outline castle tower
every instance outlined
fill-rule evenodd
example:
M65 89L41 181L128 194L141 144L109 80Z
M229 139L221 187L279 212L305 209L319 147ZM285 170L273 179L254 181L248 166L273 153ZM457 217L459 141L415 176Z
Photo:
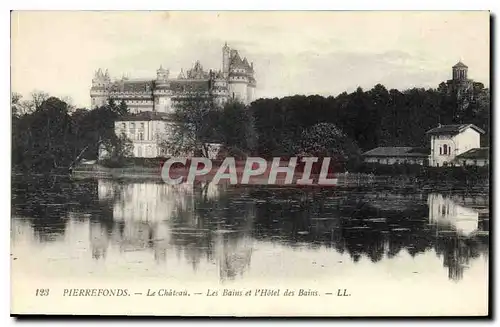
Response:
M222 71L225 77L227 78L229 72L230 60L230 49L227 44L227 42L226 42L222 50Z
M229 98L243 102L245 104L249 103L248 100L248 92L247 88L249 83L248 66L245 62L245 60L242 60L237 50L231 49L229 58L230 62L229 67L228 84Z
M254 74L254 70L253 61L249 66L248 70L249 78L249 82L247 90L247 102L250 103L254 101L256 97L255 91L256 89L256 82Z
M94 75L94 77L92 80L92 84L90 92L91 96L91 107L96 108L94 107L105 105L107 101L109 89L111 82L111 80L107 69L104 74L101 68L99 68Z
M157 71L157 81L159 84L163 84L167 82L169 75L169 71L163 68L162 65L161 65L159 69Z
M161 64L160 67L157 71L156 83L155 88L153 92L154 97L153 102L153 111L158 112L168 112L171 108L171 103L170 98L168 94L169 80L168 82L169 76L169 70L163 68Z
M210 82L211 80L211 91L214 98L215 103L219 106L223 106L227 102L228 98L228 84L227 80L222 72L223 71L213 72L211 70Z
M452 75L452 79L456 81L462 81L467 80L467 76L468 68L465 64L460 61L457 64L452 67L453 74Z

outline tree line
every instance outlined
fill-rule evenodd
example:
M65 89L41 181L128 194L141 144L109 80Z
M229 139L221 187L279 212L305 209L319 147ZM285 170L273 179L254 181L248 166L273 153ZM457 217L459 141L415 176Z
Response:
M108 148L113 155L121 155L116 151L120 149L121 140L114 132L114 121L129 112L124 101L118 105L111 99L107 105L90 110L83 108L77 108L56 97L52 97L43 92L34 92L29 99L25 100L18 94L13 94L11 99L12 127L12 167L19 171L46 172L61 169L67 170L80 158L97 159L99 149L101 145Z
M490 126L490 92L480 83L474 83L474 87L460 94L448 89L448 84L442 83L435 89L416 88L401 91L394 89L388 90L380 84L365 92L361 87L349 94L345 92L335 97L311 96L296 95L282 98L266 99L259 99L247 106L231 100L218 116L198 99L189 100L177 109L176 114L180 123L176 128L171 144L165 144L166 149L178 148L202 148L201 144L211 143L215 140L234 152L246 155L257 155L268 158L277 156L286 157L300 155L331 156L347 159L358 158L362 152L381 146L398 146L429 147L429 141L426 132L440 124L475 124L487 133L482 138L482 146L488 146Z
M482 139L484 147L488 145L490 125L490 101L489 90L478 84L463 96L459 97L448 89L447 84L443 83L436 89L427 89L417 88L401 91L394 89L388 90L380 83L367 92L360 88L349 94L345 92L336 97L306 96L299 95L277 99L260 99L251 104L250 108L254 117L256 130L259 137L257 152L268 156L289 155L300 151L299 147L304 143L304 131L316 131L319 124L333 124L341 131L349 141L340 143L350 145L350 154L365 151L381 146L402 146L429 147L429 140L426 136L426 132L439 124L453 124L472 123L485 130L486 134ZM328 138L321 137L327 133L318 131L318 140L325 142ZM344 144L343 151L347 150Z
M365 92L361 87L351 93L344 92L335 97L309 96L298 95L271 99L259 99L248 105L235 101L229 101L221 110L203 96L195 95L177 106L173 115L177 123L171 132L172 137L160 145L173 155L184 152L207 154L206 144L221 143L226 155L241 156L256 155L266 158L280 156L284 157L300 155L337 156L346 159L359 158L360 153L379 146L402 146L429 147L429 142L425 132L439 124L473 123L487 132L482 138L482 146L489 146L490 120L490 92L480 83L475 83L474 87L459 96L450 90L443 82L436 89L415 88L402 91L386 88L379 84ZM89 110L72 106L67 99L60 99L38 91L29 100L25 100L17 93L12 94L12 166L20 170L43 171L72 166L79 158L98 159L99 147L103 147L114 158L126 157L130 151L130 141L114 134L114 121L130 113L124 101L117 105L111 98L106 105Z

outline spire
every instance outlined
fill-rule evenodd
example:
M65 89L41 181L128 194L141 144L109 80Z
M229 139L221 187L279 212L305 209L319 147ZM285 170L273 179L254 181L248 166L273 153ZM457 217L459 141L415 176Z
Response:
M104 77L109 78L109 73L107 68L105 71L105 73Z
M178 76L178 79L184 79L185 78L184 73L182 67L181 70Z

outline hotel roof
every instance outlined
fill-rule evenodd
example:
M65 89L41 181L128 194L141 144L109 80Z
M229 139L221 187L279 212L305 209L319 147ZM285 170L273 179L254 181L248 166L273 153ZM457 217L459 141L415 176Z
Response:
M466 152L456 156L455 160L476 159L488 159L489 157L489 147L481 147L483 148L478 148L472 149Z
M460 61L451 68L467 68L469 67Z
M426 157L430 154L430 150L426 148L404 147L380 147L373 149L363 153L363 156L384 157Z
M471 128L482 134L486 133L480 128L472 124L453 124L451 125L441 125L426 132L428 134L458 134L464 131L468 128Z

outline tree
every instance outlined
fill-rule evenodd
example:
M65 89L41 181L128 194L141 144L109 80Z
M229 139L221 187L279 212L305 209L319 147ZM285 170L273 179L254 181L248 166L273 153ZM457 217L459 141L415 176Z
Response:
M44 92L32 92L33 99L24 101L19 93L13 93L11 98L12 122L12 164L15 169L37 171L49 171L56 168L69 168L81 158L98 159L99 146L103 143L117 147L114 157L126 156L126 144L119 144L119 139L115 134L114 124L117 119L128 112L127 105L123 103L118 106L112 100L106 105L93 110L81 109L72 109L72 106L58 98L50 97ZM41 103L38 102L45 98Z
M41 103L36 111L31 114L26 114L20 118L17 122L13 131L13 143L12 152L13 164L22 169L28 169L34 171L48 171L57 168L61 168L68 167L72 160L73 148L75 137L72 131L71 117L68 114L67 104L56 97L51 97Z
M124 135L115 136L108 139L102 140L99 143L100 149L102 152L104 158L103 163L105 166L112 167L122 167L125 163L125 159L132 156L133 146L132 142Z
M11 107L13 115L18 117L29 114L33 113L40 108L43 102L49 98L49 94L45 92L41 91L34 91L30 93L30 99L23 100L23 96L17 92L13 92L11 96Z
M78 139L75 145L75 149L85 149L85 153L82 155L89 159L97 159L99 156L99 147L102 142L106 142L109 144L113 144L116 142L115 137L115 121L127 113L128 109L125 103L121 103L118 107L111 98L106 105L90 110L75 110L72 116L73 127ZM75 150L75 157L79 151Z
M172 117L174 123L169 126L166 132L169 137L160 141L160 145L166 152L176 156L181 155L192 154L196 156L208 156L212 149L214 143L219 143L221 138L218 134L217 124L220 120L220 111L210 96L202 92L193 92L188 97L175 99L175 108Z
M77 109L73 102L73 99L69 96L63 96L61 99L61 101L65 102L67 105L69 115L70 114L74 113Z
M11 95L11 113L12 117L18 117L21 111L20 104L21 106L22 95L16 92L12 92Z
M257 142L257 135L255 129L253 116L247 107L243 103L236 101L230 101L225 104L220 116L220 121L217 127L223 145L229 149L233 149L238 152L249 153L254 152Z
M301 154L323 157L333 157L341 159L346 159L351 156L359 154L359 150L355 142L348 138L338 127L331 123L319 123L305 130L302 133L300 148Z
M117 111L118 115L123 116L127 114L129 114L129 110L127 105L125 101L123 100L122 100L119 105L117 109Z

